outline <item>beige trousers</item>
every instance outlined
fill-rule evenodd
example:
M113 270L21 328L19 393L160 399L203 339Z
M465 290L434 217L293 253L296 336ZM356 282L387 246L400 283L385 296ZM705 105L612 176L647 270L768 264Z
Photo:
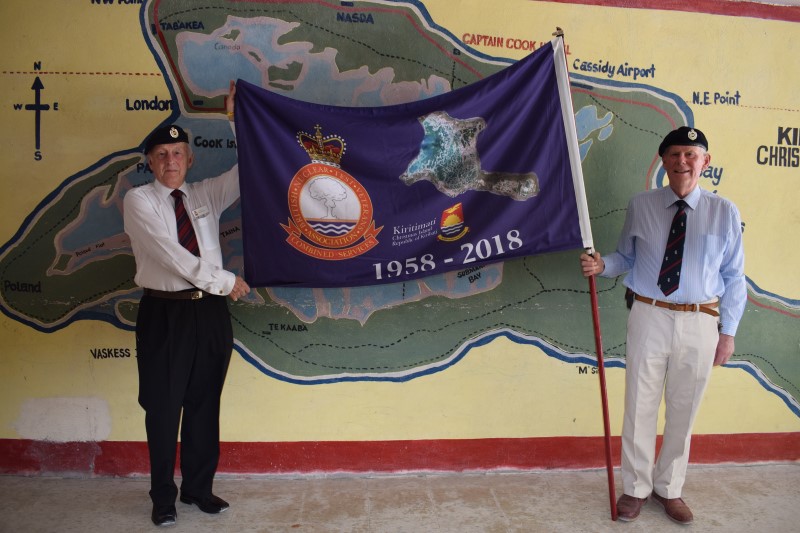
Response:
M715 352L719 337L716 318L704 313L673 311L636 301L628 317L626 369L625 410L623 422L621 467L624 494L640 498L648 497L653 491L666 498L676 498L681 496L688 464L692 427L712 370ZM665 420L663 442L656 460L656 440L659 408L663 397L665 401Z

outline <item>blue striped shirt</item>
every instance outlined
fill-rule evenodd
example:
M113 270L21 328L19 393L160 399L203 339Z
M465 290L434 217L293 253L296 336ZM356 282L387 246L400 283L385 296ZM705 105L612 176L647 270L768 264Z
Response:
M636 293L649 298L677 303L697 303L720 299L721 333L734 336L746 306L747 292L744 271L744 257L741 220L738 210L732 202L702 189L698 186L684 199L687 203L687 229L679 289L665 297L657 285L668 232L677 207L673 205L679 198L669 186L636 194L629 202L625 221L616 251L603 257L605 268L601 276L612 277L628 272L623 283Z

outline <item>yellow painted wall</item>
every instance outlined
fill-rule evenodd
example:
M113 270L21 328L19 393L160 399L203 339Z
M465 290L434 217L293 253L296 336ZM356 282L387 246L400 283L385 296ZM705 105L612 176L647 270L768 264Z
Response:
M609 8L512 0L424 0L423 4L435 21L458 37L475 32L548 41L556 25L564 28L571 56L592 60L609 59L657 67L657 86L691 100L692 90L738 90L745 96L740 107L692 106L696 123L713 126L712 157L737 176L724 182L721 193L735 201L748 222L746 238L747 273L766 290L798 301L800 285L795 269L800 253L790 242L799 229L800 172L796 169L764 168L740 153L741 138L750 136L774 143L776 125L800 127L800 68L800 25L787 22L641 9ZM119 103L126 95L170 97L140 31L138 5L101 6L56 0L6 0L0 8L0 162L0 243L11 239L39 202L66 178L111 152L137 145L163 117L158 114L126 113ZM301 441L573 436L603 435L597 376L578 375L576 366L552 359L536 348L501 339L472 351L459 363L441 372L402 383L343 383L303 386L272 380L235 353L223 397L222 438L227 441ZM102 346L135 348L133 333L100 322L82 321L52 333L41 333L2 314L0 326L0 438L72 439L77 435L90 440L144 440L144 415L136 402L137 382L135 358L93 359L89 350ZM696 425L695 433L800 432L800 418L741 369L717 368ZM41 60L44 70L83 73L46 76L47 95L60 95L61 111L47 115L47 132L59 132L42 161L32 160L33 125L28 114L11 109L14 101L29 101L33 62ZM621 432L623 370L610 367L607 372L612 434ZM487 54L519 58L523 52L478 47ZM130 73L113 77L102 72Z

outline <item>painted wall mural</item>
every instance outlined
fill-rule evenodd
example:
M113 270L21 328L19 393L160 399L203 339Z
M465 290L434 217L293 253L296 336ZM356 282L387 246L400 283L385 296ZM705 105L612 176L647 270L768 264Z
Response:
M60 441L143 441L143 416L137 405L134 328L140 290L133 283L134 261L122 224L122 198L129 189L153 179L141 153L147 134L165 121L177 121L192 134L196 160L190 180L217 175L235 163L236 143L223 109L229 80L239 78L296 99L334 105L382 106L418 100L470 84L500 70L548 42L557 26L564 29L574 108L595 243L600 252L614 249L628 199L638 191L663 185L666 177L655 149L665 133L683 124L701 128L709 137L712 162L700 185L735 201L743 215L747 259L748 303L731 363L716 371L696 431L709 434L800 432L800 284L792 266L799 253L791 243L800 226L796 208L800 187L800 101L797 94L800 72L791 67L800 53L800 7L761 6L756 12L664 11L646 1L632 9L554 2L461 0L286 1L236 2L217 0L86 1L79 3L14 1L3 7L3 57L0 61L3 172L0 217L0 336L3 366L0 439ZM537 256L456 271L411 282L356 288L260 288L232 306L236 351L223 402L223 440L240 442L363 441L594 436L602 434L588 287L579 273L577 251ZM598 279L600 313L614 429L621 427L626 317L621 280ZM235 271L242 266L241 224L238 202L223 217L220 236L227 265ZM400 238L412 238L427 228L400 228Z

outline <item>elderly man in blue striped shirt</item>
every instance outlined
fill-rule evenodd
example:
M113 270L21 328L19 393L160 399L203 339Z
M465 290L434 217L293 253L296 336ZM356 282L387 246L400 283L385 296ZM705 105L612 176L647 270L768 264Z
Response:
M624 521L635 521L649 496L663 506L670 519L681 524L690 524L694 516L681 497L688 463L692 426L713 366L725 364L733 354L735 336L747 299L741 220L736 206L731 202L698 186L699 178L710 162L707 137L697 128L681 127L667 134L658 149L670 186L639 193L631 199L616 251L601 258L599 253L581 255L581 264L584 276L615 277L627 272L624 283L632 294L633 303L628 320L625 407L622 436L622 468L623 494L617 502L618 518ZM655 454L658 412L663 393L666 409L663 442L657 458Z

